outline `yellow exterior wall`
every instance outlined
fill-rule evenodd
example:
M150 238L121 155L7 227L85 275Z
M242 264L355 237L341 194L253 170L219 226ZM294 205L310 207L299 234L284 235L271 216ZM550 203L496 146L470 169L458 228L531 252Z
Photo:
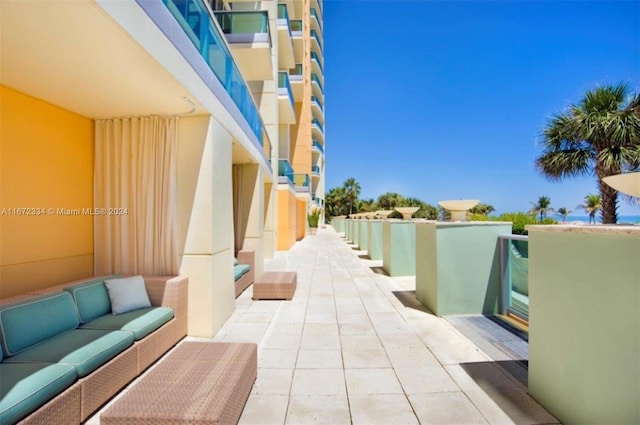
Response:
M296 242L296 198L294 193L293 193L288 189L278 189L278 217L277 240L277 250L287 250Z
M0 85L0 211L0 297L5 297L93 275L93 220L91 215L81 214L82 208L93 208L93 165L94 121ZM17 208L38 208L44 211L30 210L24 212L35 213L43 212L43 215L14 215ZM63 215L59 209L79 210L78 215Z
M300 240L304 238L306 234L307 218L306 219L307 203L303 200L297 199L296 202L296 239Z

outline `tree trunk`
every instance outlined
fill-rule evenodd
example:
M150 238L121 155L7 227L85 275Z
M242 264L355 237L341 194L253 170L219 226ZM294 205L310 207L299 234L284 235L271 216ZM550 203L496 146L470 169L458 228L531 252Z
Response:
M596 168L596 173L598 177L598 182L601 198L602 210L601 208L602 222L605 224L616 224L617 222L618 192L610 186L603 182L602 178L611 175L618 174L614 172L607 172L597 165Z

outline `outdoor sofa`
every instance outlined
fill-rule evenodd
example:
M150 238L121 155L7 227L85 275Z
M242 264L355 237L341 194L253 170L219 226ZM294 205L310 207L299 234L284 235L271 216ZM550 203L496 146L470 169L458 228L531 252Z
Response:
M116 315L112 314L112 302L104 282L118 277L102 276L83 280L0 301L0 424L7 425L19 422L26 424L80 424L184 337L187 331L187 278L178 276L131 277L148 297L149 307L136 309Z
M236 298L249 286L254 282L255 270L255 251L242 250L237 253L237 257L234 260L234 266L235 296Z

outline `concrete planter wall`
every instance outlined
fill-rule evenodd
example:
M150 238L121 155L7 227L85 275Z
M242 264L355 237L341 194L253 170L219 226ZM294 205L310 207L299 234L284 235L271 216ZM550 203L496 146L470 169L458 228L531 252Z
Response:
M358 245L359 236L360 224L361 220L357 219L359 220L352 220L352 225L351 236L350 240L354 245Z
M391 276L412 276L416 274L416 226L415 222L409 221L390 220L383 222L383 269Z
M499 308L501 275L498 236L511 234L511 223L495 222L416 222L416 298L438 316L453 314L496 314Z
M358 241L357 242L359 249L364 251L368 251L368 220L360 220L359 223Z
M562 423L640 423L640 227L601 226L529 226L529 294L530 298L529 393Z
M383 221L379 220L370 220L367 222L368 244L368 255L371 260L383 260Z

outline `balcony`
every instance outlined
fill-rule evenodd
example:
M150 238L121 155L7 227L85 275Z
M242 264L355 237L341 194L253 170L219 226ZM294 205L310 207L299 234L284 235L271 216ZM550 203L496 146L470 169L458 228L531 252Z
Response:
M312 143L312 149L316 152L322 155L324 155L324 149L323 145L319 142L315 140L313 140Z
M314 95L321 99L324 99L324 94L323 85L319 78L316 74L312 73L311 76L312 90L313 88Z
M294 68L289 71L289 79L294 99L294 102L302 102L303 92L303 64L296 64Z
M305 193L309 192L310 188L310 180L308 174L293 174L293 181L294 187L296 192L301 193Z
M318 31L322 32L322 19L321 15L317 12L315 8L311 8L310 11L311 25L312 29L316 29Z
M268 16L267 11L234 11L232 12L215 12L216 18L230 46L234 57L243 75L247 81L261 81L273 79L273 71L271 59L271 41L269 33Z
M287 184L294 185L294 171L288 159L278 159L278 184Z
M528 323L529 317L529 296L528 273L529 268L528 247L528 236L511 235L499 237L500 244L502 277L501 292L502 296L501 313L506 316L512 317L517 320Z
M296 121L294 106L294 99L289 77L287 72L278 72L278 87L277 91L278 97L279 123L284 124L294 124Z
M321 55L323 54L322 46L322 42L321 39L318 34L315 30L311 30L310 35L311 45L311 49L316 51L315 52Z
M316 118L312 118L311 124L312 130L312 136L314 140L316 140L324 142L325 138L324 137L324 128L321 122Z
M290 20L290 26L294 49L294 59L296 63L301 63L303 59L304 52L303 45L303 25L302 20Z
M317 96L312 96L311 99L312 112L315 117L320 117L318 118L322 120L320 121L324 121L323 116L324 118L324 111L323 106L320 100Z
M163 0L165 5L185 32L209 67L223 86L250 127L253 133L264 148L264 126L259 111L254 102L250 91L245 82L234 57L228 49L223 37L204 3L200 0L190 0L178 2L171 0Z
M278 65L279 69L287 69L291 68L295 65L293 41L287 4L281 3L277 4L278 9L277 18L278 40Z
M312 51L311 54L311 59L312 71L320 76L322 76L321 77L323 81L324 72L321 58L320 57L316 52Z
M316 165L312 165L311 168L313 178L314 177L320 177L321 173L321 171L320 167Z

